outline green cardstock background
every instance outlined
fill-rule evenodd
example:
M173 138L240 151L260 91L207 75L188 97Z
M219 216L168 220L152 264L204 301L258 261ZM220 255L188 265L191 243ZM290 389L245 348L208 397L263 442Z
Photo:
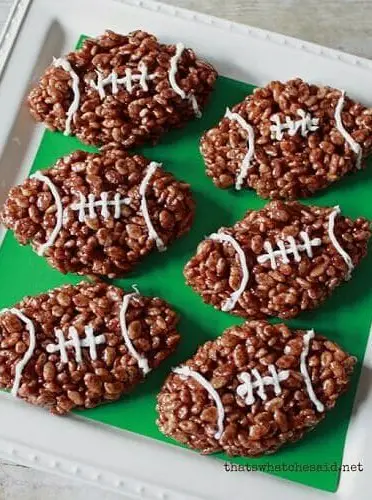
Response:
M225 328L243 322L238 318L215 310L206 304L184 283L183 268L202 239L222 226L229 226L242 217L248 209L259 209L266 204L252 191L224 191L217 189L205 174L203 161L199 152L199 142L202 132L216 124L223 115L226 107L237 103L252 91L253 87L221 76L202 119L191 122L181 130L169 132L157 146L140 148L140 152L151 159L160 162L179 179L185 180L191 184L197 205L195 222L190 233L172 245L166 253L154 253L138 266L137 270L124 279L114 280L115 284L128 290L134 282L144 295L158 295L171 303L181 316L179 327L182 337L179 350L130 395L117 402L79 413L84 417L169 443L175 443L161 434L156 427L156 396L172 366L177 365L192 355L200 344L221 334ZM297 464L341 464L348 425L369 333L372 307L372 291L369 281L372 265L371 253L355 271L351 280L338 289L334 294L319 310L303 314L297 319L287 323L292 327L313 329L328 336L359 359L350 390L339 401L336 407L319 426L298 443L286 446L274 455L258 459L230 458L221 453L213 456L222 460L240 464L270 464L274 467L285 463L295 468ZM19 246L9 231L0 252L0 274L2 278L0 293L0 307L10 306L26 295L37 294L67 283L78 283L82 278L70 275L65 276L50 268L44 259L37 256L30 248ZM372 167L344 179L331 188L305 203L326 206L340 205L343 214L353 217L363 216L372 219L371 189L372 185ZM58 158L79 148L94 151L73 138L46 131L43 137L31 170L46 168L54 163ZM337 491L339 472L309 472L272 472L284 478L329 491Z

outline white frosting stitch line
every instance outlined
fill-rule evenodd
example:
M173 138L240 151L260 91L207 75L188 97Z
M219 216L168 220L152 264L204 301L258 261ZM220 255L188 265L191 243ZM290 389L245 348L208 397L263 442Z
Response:
M306 363L306 359L308 355L309 351L310 341L315 336L314 330L308 330L306 334L303 337L303 347L300 359L300 370L305 382L306 388L310 399L315 406L318 412L324 412L324 406L317 398L315 394L309 374L307 368Z
M297 244L292 236L287 237L288 246L286 248L284 240L278 240L277 243L278 249L274 251L272 245L269 241L265 241L264 248L267 253L257 257L258 263L262 264L269 260L270 260L271 267L274 271L278 266L277 259L279 256L284 264L288 264L290 261L287 256L292 254L296 262L301 262L301 256L299 252L306 251L309 258L313 258L313 247L321 246L322 242L320 238L309 239L307 232L301 230L300 236L303 241L303 244Z
M264 401L268 400L265 391L265 386L273 386L275 395L279 395L282 391L279 383L289 378L290 372L287 370L282 370L277 373L275 366L271 364L267 367L271 375L262 377L257 369L255 368L250 371L256 380L252 382L250 373L244 372L238 375L238 379L241 383L236 389L237 395L244 399L246 405L252 405L255 401L255 397L253 392L253 388L257 388L257 395Z
M240 127L248 133L248 145L247 143L248 150L242 162L241 166L240 171L236 179L235 187L237 190L241 190L243 182L247 176L248 171L251 166L251 162L254 157L255 152L254 137L254 132L253 127L244 120L242 116L237 113L232 113L228 107L226 110L225 117L238 123Z
M344 126L342 120L342 115L341 115L343 108L345 100L345 91L342 92L336 107L334 116L336 124L337 129L343 137L357 157L356 165L359 170L361 168L362 156L362 148L359 143L357 143L347 131Z
M63 208L60 196L56 187L50 179L38 171L30 177L38 180L45 183L49 188L54 198L55 203L56 207L56 224L54 228L47 241L43 244L38 247L37 253L40 257L44 254L45 250L53 245L61 228L63 224Z
M70 63L66 59L62 58L53 58L53 66L57 68L59 67L71 75L72 81L73 100L66 114L66 121L64 135L70 135L71 131L71 123L73 119L75 114L79 108L80 100L79 77L73 69Z
M341 246L338 241L334 232L335 219L337 215L341 213L340 206L335 206L329 217L328 232L329 237L331 242L335 248L344 260L348 267L348 272L346 278L347 280L351 278L351 274L354 268L354 266L350 256Z
M24 323L27 330L29 334L29 346L21 361L18 362L15 368L15 376L11 393L13 397L17 397L17 396L21 382L22 373L27 364L30 360L34 352L36 345L36 334L34 325L32 321L19 310L15 308L6 308L2 310L1 309L0 314L8 312L16 316Z
M89 325L84 328L86 338L80 339L76 328L72 326L68 328L68 333L70 340L66 340L64 336L63 331L59 329L55 329L55 335L58 342L57 344L48 344L46 347L47 352L51 354L54 353L59 352L61 361L64 364L68 362L67 348L73 347L75 354L75 359L78 363L82 363L82 358L81 347L89 347L90 353L90 357L93 361L97 359L97 353L96 346L103 344L106 342L105 336L102 334L95 337L93 328Z
M106 95L105 86L111 85L113 95L117 94L119 90L119 85L123 85L128 92L132 94L133 88L133 84L137 82L144 91L148 91L147 81L155 79L156 75L149 75L147 67L144 63L140 62L138 66L139 74L133 74L130 68L125 68L125 76L119 78L116 72L114 71L104 78L100 71L96 70L97 76L97 84L92 80L89 81L89 85L98 92L101 99L105 99Z
M197 372L192 370L187 366L180 367L174 368L171 370L176 374L182 377L190 377L197 381L209 394L212 398L216 404L217 412L218 416L217 421L217 431L214 436L218 441L220 439L224 430L224 420L225 414L223 405L219 395L210 382L205 379L202 375Z
M103 191L100 195L101 200L96 200L94 194L90 193L87 200L84 194L78 191L79 201L69 206L70 209L74 211L78 211L78 217L80 222L84 222L86 216L86 211L88 211L88 218L97 218L96 208L101 207L101 216L105 219L110 218L110 213L107 207L114 206L114 218L116 219L120 218L121 212L121 205L130 205L130 198L121 198L120 193L115 193L114 200L108 201L108 193Z
M155 230L151 221L148 210L146 196L146 190L148 186L150 180L157 168L162 166L160 164L152 161L149 165L145 176L141 183L139 190L139 193L141 197L141 201L140 208L146 224L148 230L148 234L150 239L155 241L157 248L160 252L164 251L167 249L164 243Z
M231 244L237 253L239 258L241 267L242 275L242 280L239 289L232 293L230 297L226 300L222 306L221 310L225 312L232 310L235 306L240 297L246 288L249 280L249 272L244 252L237 241L231 236L227 234L221 233L213 233L207 238L209 239L223 243L225 242Z
M273 115L270 119L275 125L270 126L271 135L271 139L282 140L284 131L288 130L288 136L294 136L300 129L302 137L306 137L309 131L310 132L316 131L319 127L319 118L312 118L310 114L299 108L296 113L300 116L300 120L294 120L287 116L285 123L280 123L280 118L278 114Z
M181 43L177 43L175 55L171 58L170 63L170 68L168 74L169 83L174 91L183 99L188 99L192 106L194 113L197 118L201 118L202 114L200 110L196 99L193 94L186 94L179 86L175 78L178 70L178 63L181 56L184 50L184 45Z
M138 296L138 292L124 295L122 304L120 310L119 316L122 335L126 346L130 354L137 362L139 367L142 371L144 376L148 374L151 370L148 363L147 359L139 354L134 347L129 336L126 321L126 314L130 301L133 297Z
M201 118L202 116L196 97L192 94L190 94L188 98L190 103L191 103L194 113L197 118Z
M142 90L147 91L149 90L147 82L153 80L159 76L156 73L152 74L148 74L148 67L141 61L138 66L139 74L133 74L130 68L125 68L125 76L119 78L116 72L112 71L106 78L100 71L96 70L97 76L97 83L90 79L89 85L98 92L101 99L105 99L106 95L105 87L111 84L112 94L117 94L119 90L119 85L123 85L128 92L132 94L133 86L137 81ZM181 43L177 43L175 55L170 58L170 67L168 73L168 79L171 87L183 100L187 99L191 105L196 117L201 118L201 113L197 101L194 95L190 93L187 96L184 90L180 88L176 80L176 76L178 69L178 63L184 50L184 45Z
M176 74L178 70L178 62L184 50L184 45L181 43L176 43L176 50L175 55L171 58L170 63L170 67L168 75L170 85L173 89L182 99L186 99L186 94L178 85L175 78Z

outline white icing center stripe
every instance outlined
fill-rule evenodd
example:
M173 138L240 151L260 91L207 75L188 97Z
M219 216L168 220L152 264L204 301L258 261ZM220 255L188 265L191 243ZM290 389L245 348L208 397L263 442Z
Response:
M216 405L218 417L217 418L217 431L214 436L216 440L220 439L224 430L224 420L225 414L223 405L219 395L210 382L205 379L202 375L197 372L192 370L187 366L180 367L174 368L171 370L176 374L182 377L190 377L197 381L203 388L207 391L214 401Z
M124 295L122 304L120 310L120 314L119 316L122 335L126 346L130 354L137 362L139 367L142 371L144 376L151 371L147 359L139 354L134 347L129 337L126 320L126 314L130 301L133 297L138 296L138 292Z
M80 100L79 78L73 69L71 65L66 59L62 58L53 58L53 66L62 68L65 71L71 75L72 81L73 100L66 114L66 121L64 135L70 135L71 131L71 123L73 119L75 114L79 108Z
M140 208L146 224L148 231L149 239L154 240L159 251L165 251L166 249L164 243L155 230L151 221L148 210L146 196L146 190L148 186L150 180L153 175L158 167L161 167L161 164L152 161L149 165L145 176L141 183L139 190L139 193L141 197L141 201Z
M336 124L337 129L349 145L351 149L357 156L356 166L359 170L361 168L362 156L362 148L359 143L357 143L347 131L344 126L342 120L342 112L345 100L345 91L342 92L336 107L334 116Z
M147 67L144 63L140 62L138 66L139 74L133 74L130 68L125 68L125 76L119 78L116 72L114 71L105 78L100 71L96 71L97 75L97 83L90 79L89 85L98 92L101 99L105 99L106 95L105 87L111 85L112 94L116 95L119 91L119 85L123 85L127 91L131 94L133 90L133 85L138 82L139 86L145 91L148 91L147 81L155 79L157 75L153 74L149 76Z
M256 367L250 371L255 378L253 382L250 373L244 372L238 375L238 379L241 383L236 389L237 395L244 399L246 405L252 405L255 401L255 397L252 389L257 389L257 395L264 401L268 400L265 391L265 386L273 386L275 395L279 395L282 391L280 386L280 382L288 379L290 373L288 370L284 370L277 372L274 365L269 365L268 369L271 375L262 377Z
M58 191L56 187L50 179L46 176L42 174L38 171L30 177L38 180L45 183L49 188L54 198L55 203L56 207L56 223L54 228L47 241L43 244L38 247L37 253L40 257L44 254L45 250L53 245L62 227L63 221L63 208L60 196Z
M341 256L347 265L348 267L348 273L345 279L351 279L351 274L354 268L354 266L350 256L341 246L337 240L334 230L336 216L341 213L340 206L335 206L329 217L328 232L329 237L331 242L337 251Z
M120 193L115 193L114 200L108 201L108 193L103 191L100 195L101 200L96 200L94 194L89 194L88 199L80 191L78 194L80 199L77 203L70 205L70 209L79 213L79 221L84 222L87 210L88 212L88 218L97 218L96 208L101 207L101 216L105 219L110 218L110 213L107 207L114 206L114 218L116 219L120 218L121 212L121 205L130 205L130 198L121 199Z
M221 233L214 233L209 236L209 239L223 243L227 243L231 244L237 253L239 258L242 275L242 280L239 289L232 293L230 297L226 300L222 306L221 310L225 312L232 310L235 306L240 297L246 288L249 280L249 272L244 252L237 241L231 236L227 234Z
M270 119L274 124L270 127L271 135L271 139L281 140L284 136L283 132L288 131L288 136L293 136L300 131L302 136L305 137L307 136L308 132L313 132L319 128L319 118L312 118L310 114L299 108L296 113L300 116L300 120L294 120L287 116L285 123L280 123L280 118L278 114L273 115Z
M35 328L33 322L19 310L15 308L6 309L0 310L0 314L8 312L16 316L24 323L27 330L29 334L29 346L21 361L18 362L15 368L15 376L11 393L13 397L17 397L21 381L23 371L30 360L33 354L36 347L36 337Z
M248 171L251 166L251 162L254 157L255 150L254 139L254 131L253 127L249 124L237 113L232 113L228 107L226 110L225 117L238 123L240 127L248 133L248 145L247 143L248 150L243 160L241 165L239 174L237 176L235 186L236 190L241 190L243 182L247 176Z
M85 334L85 338L81 339L75 327L71 326L68 330L68 335L71 340L66 340L64 336L63 331L59 329L55 329L55 336L58 342L57 344L48 344L46 347L47 352L51 354L59 352L61 361L64 364L68 363L67 347L68 348L72 347L74 350L76 363L82 363L82 356L81 347L89 347L90 357L93 361L97 359L97 353L96 346L106 343L106 340L104 334L94 337L93 328L89 325L84 328Z
M305 251L310 259L313 257L313 247L321 246L322 242L321 239L317 238L310 240L308 234L304 231L300 232L300 236L303 241L303 244L297 244L293 236L286 237L287 246L285 245L285 241L281 240L277 241L278 250L274 250L271 243L267 240L264 244L264 248L267 253L261 255L257 257L258 263L262 264L269 260L273 270L277 268L277 257L281 258L284 264L288 264L290 261L287 255L293 255L295 262L301 262L301 256L299 252Z
M318 412L324 412L324 406L317 398L315 394L309 374L307 368L306 361L309 351L310 342L314 335L314 330L308 330L306 334L303 337L303 347L300 360L300 370L304 380L309 397L315 406Z
M116 72L112 71L106 78L100 71L96 70L97 76L97 83L90 79L89 83L90 87L97 91L102 100L106 97L105 87L111 85L112 94L117 94L119 90L119 85L123 85L128 93L132 93L134 85L138 83L142 90L146 92L149 90L147 82L155 79L160 76L156 74L148 74L148 67L141 61L138 65L139 74L133 74L130 68L125 68L125 76L119 78ZM191 105L196 117L201 118L201 113L196 98L192 93L186 95L185 91L180 88L176 80L176 76L178 69L178 64L184 50L184 45L177 42L175 55L170 58L170 67L168 73L168 79L171 87L183 100L187 99Z

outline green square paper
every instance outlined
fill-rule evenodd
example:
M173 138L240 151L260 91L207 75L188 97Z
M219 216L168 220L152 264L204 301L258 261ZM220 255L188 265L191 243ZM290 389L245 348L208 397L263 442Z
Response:
M182 130L169 132L157 146L141 148L140 152L151 159L160 162L178 178L191 184L197 205L195 222L190 233L172 245L166 253L153 253L130 276L113 282L129 291L133 283L137 284L142 294L159 296L169 301L181 316L179 328L183 339L178 351L129 396L120 401L80 413L83 417L170 443L176 443L160 434L156 426L156 396L171 368L190 357L200 344L221 334L226 327L242 322L239 318L214 310L211 306L203 304L201 298L184 284L183 268L203 238L223 225L229 226L242 217L247 210L261 208L266 204L252 191L235 192L218 190L205 174L203 162L199 152L199 140L202 132L216 124L227 108L241 100L252 91L252 86L220 76L210 102L201 120L192 121ZM345 349L359 359L349 392L340 399L336 407L317 428L296 444L286 446L274 455L258 459L229 458L222 453L214 456L224 461L239 464L268 464L272 466L304 464L341 464L347 431L361 366L369 333L372 305L372 291L368 280L372 267L372 259L369 255L354 272L352 280L336 290L334 294L318 311L302 314L297 320L289 322L290 326L308 329L313 328L339 343ZM0 274L2 278L0 293L0 307L10 306L26 295L36 294L66 283L77 283L82 279L69 275L65 276L50 268L44 259L37 256L30 248L19 246L9 231L0 252ZM363 216L372 219L372 205L370 201L372 167L341 181L305 203L326 206L341 205L343 214L353 217ZM47 131L44 135L32 167L32 171L50 166L61 156L79 148L91 150L75 139ZM299 472L272 471L275 475L328 491L336 491L339 480L339 471L315 472Z

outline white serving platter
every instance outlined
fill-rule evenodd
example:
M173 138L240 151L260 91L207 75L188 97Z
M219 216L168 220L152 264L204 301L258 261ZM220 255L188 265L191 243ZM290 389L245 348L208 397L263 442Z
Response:
M10 186L23 179L27 174L44 129L32 122L24 103L28 89L54 57L69 51L74 47L80 34L98 35L108 28L123 33L140 28L156 33L163 42L182 41L214 64L221 74L260 86L273 79L287 79L294 76L346 89L351 96L372 106L372 61L367 60L276 34L145 0L17 0L0 41L0 205ZM46 412L0 394L0 456L6 459L63 475L71 476L130 497L153 500L244 499L252 496L257 500L300 500L330 498L330 493L321 492L260 473L226 473L221 461L136 435L73 417L53 418ZM372 349L370 344L367 350L355 405L359 410L353 414L347 438L343 463L364 463L364 472L342 473L339 489L332 497L337 500L356 498L360 500L370 498L370 483L368 468L372 463L372 433L368 432L372 407L372 394L369 388L372 375Z

